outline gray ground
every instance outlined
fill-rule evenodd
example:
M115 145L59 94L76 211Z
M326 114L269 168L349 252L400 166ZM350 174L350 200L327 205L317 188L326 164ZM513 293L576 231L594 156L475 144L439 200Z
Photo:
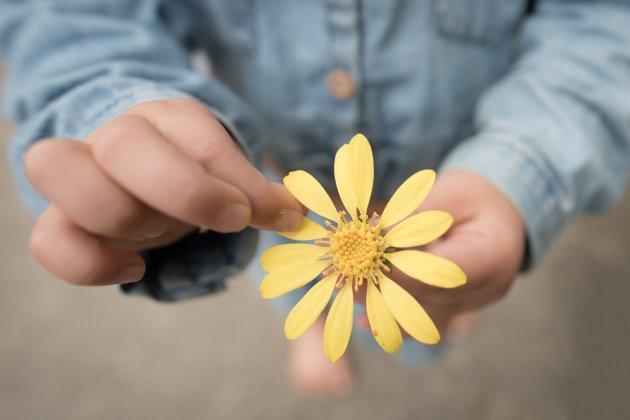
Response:
M505 300L483 312L474 336L454 348L439 364L427 369L406 369L379 352L356 346L352 348L360 383L354 395L341 401L313 401L295 393L285 375L286 351L281 322L245 278L235 280L226 294L176 305L163 305L120 295L115 288L81 288L67 285L46 274L29 256L26 240L32 219L19 204L5 164L0 173L0 363L0 419L234 419L481 419L485 420L538 419L630 419L630 319L627 302L630 297L630 193L613 212L603 217L579 219L560 239L555 248L535 273L522 277ZM10 127L0 121L0 138L4 147L8 140Z

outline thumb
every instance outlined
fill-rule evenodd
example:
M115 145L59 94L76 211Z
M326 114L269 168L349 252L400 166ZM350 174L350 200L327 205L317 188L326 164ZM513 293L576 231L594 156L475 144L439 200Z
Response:
M437 256L451 261L457 265L467 276L467 283L461 287L468 289L473 288L476 280L487 277L491 274L488 271L492 269L492 264L488 264L487 258L488 252L486 251L488 241L485 232L477 230L475 226L467 225L455 225L444 238L434 242L426 246L425 251Z

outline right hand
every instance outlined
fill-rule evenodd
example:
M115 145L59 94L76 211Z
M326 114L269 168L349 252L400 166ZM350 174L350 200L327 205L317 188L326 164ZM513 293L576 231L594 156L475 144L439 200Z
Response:
M205 105L190 99L173 99L145 103L130 108L95 131L83 142L65 138L46 139L35 143L28 151L25 158L26 173L33 186L50 201L50 205L39 217L32 231L30 245L33 255L52 274L71 283L85 285L121 284L139 280L144 275L145 265L137 251L168 245L201 227L220 232L236 232L250 225L257 228L289 231L298 227L302 217L302 208L282 185L270 182L250 163L228 133Z

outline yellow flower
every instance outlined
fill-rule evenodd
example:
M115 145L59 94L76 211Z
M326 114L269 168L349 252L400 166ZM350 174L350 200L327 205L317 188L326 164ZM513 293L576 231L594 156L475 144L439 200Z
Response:
M439 238L452 225L452 217L444 211L426 211L412 215L431 190L436 174L430 170L419 171L407 179L393 195L380 216L375 213L368 218L367 211L373 184L374 170L372 150L366 138L358 133L349 143L342 146L335 155L334 174L339 195L347 211L338 211L320 183L305 171L293 171L284 178L284 184L294 197L310 210L326 219L326 228L306 218L295 232L277 232L295 241L315 241L314 244L286 244L272 247L262 254L261 263L267 274L259 287L263 298L278 297L305 285L317 277L321 278L305 295L290 312L285 323L285 334L289 340L300 336L315 322L330 300L335 288L340 289L327 315L324 332L324 353L330 360L335 361L343 355L349 342L353 323L354 293L365 284L367 313L373 335L385 352L397 352L403 344L399 325L413 338L427 344L436 344L441 338L433 322L415 298L385 274L390 271L390 263L409 276L430 285L445 288L457 287L466 283L466 276L460 268L451 261L417 250L397 250L401 248L419 247Z

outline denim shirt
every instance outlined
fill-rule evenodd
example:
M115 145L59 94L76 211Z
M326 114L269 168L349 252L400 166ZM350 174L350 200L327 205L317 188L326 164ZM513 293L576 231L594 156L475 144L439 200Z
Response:
M256 160L264 150L285 170L304 169L316 176L327 188L334 188L332 161L337 148L357 132L365 133L373 145L375 160L375 197L387 198L408 175L423 168L461 168L477 172L494 184L515 204L526 224L531 262L537 261L566 223L581 211L599 211L610 207L622 193L630 152L630 0L606 1L538 0L533 11L528 0L99 0L0 1L0 51L9 70L4 90L4 113L19 125L10 147L11 164L24 201L36 213L45 208L47 202L27 183L21 159L28 146L42 137L61 136L82 139L124 109L146 101L191 96L207 104ZM191 53L208 58L209 72L205 74L191 61Z

